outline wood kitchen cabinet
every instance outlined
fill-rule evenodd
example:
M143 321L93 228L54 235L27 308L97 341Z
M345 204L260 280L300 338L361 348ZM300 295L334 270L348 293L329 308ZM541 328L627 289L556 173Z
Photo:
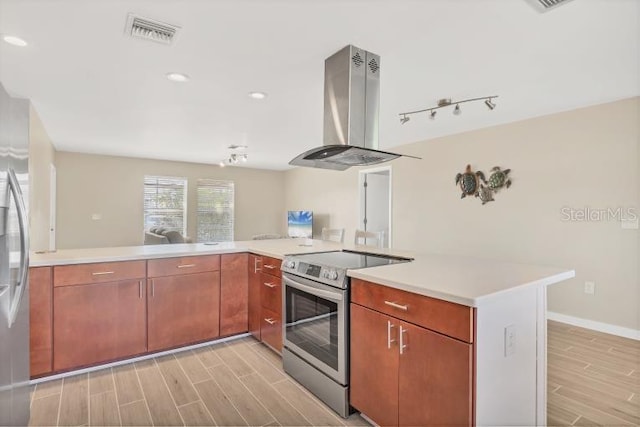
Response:
M351 360L350 403L379 425L422 426L439 425L473 426L473 344L407 321L421 316L426 311L433 310L432 303L438 305L439 301L361 281L352 280L351 326ZM444 308L443 315L448 317L463 316L443 323L432 318L430 323L449 330L456 330L456 325L464 324L466 313L473 310L463 306L455 307ZM372 294L367 287L381 287L372 292L379 297L374 305L368 298ZM376 306L379 310L361 305L363 302Z
M281 260L275 258L250 254L249 261L249 329L252 335L278 352L282 351L283 340L282 333L282 311Z
M145 261L103 263L72 266L53 267L53 371L61 371L140 354L146 352L146 320ZM80 283L91 279L94 283ZM113 277L121 279L114 281L108 281Z
M147 305L148 327L148 351L156 351L213 339L220 335L220 255L212 255L154 260L148 261L149 278L147 285L148 301Z
M280 260L274 258L262 256L262 267L260 291L261 309L261 338L263 342L278 352L282 351L283 342L282 331L282 294Z
M227 254L221 255L220 301L220 335L224 336L248 332L248 271L246 267L248 260L248 254L244 253L238 254Z
M36 267L29 270L29 275L30 291L29 295L30 313L30 377L36 377L41 376L51 372L53 368L52 361L52 312L53 306L52 271L52 267Z
M248 329L252 336L261 341L261 302L260 298L261 276L261 269L262 257L254 254L249 254L248 263Z

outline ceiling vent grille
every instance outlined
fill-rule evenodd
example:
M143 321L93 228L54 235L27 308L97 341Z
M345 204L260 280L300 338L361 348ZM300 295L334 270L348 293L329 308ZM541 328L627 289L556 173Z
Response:
M144 39L168 45L172 44L180 27L157 21L151 19L129 14L127 19L127 23L125 29L125 34L131 37Z
M528 0L528 2L534 6L538 11L544 12L571 1L572 0Z

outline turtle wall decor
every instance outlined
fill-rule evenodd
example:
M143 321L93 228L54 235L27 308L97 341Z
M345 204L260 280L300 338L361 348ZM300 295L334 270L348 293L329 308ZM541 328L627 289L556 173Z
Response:
M494 200L494 195L502 189L510 187L512 183L509 174L512 169L501 169L498 165L492 168L488 179L485 179L485 174L481 171L472 171L471 167L468 163L464 172L456 174L456 185L459 185L462 192L461 198L468 196L473 196L479 199L483 205Z
M496 166L491 169L491 174L488 180L488 185L493 191L497 191L503 187L509 188L511 184L511 181L508 176L511 170L509 169L501 170L500 166Z
M480 182L486 183L485 177L483 172L479 171L475 172L472 171L469 163L466 167L465 172L456 174L456 185L459 185L462 191L461 198L465 198L467 196L474 196L478 194Z

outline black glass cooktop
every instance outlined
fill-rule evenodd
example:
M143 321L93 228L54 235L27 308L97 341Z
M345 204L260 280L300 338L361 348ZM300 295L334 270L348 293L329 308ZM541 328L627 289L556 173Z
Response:
M411 259L385 255L374 254L363 252L349 251L345 250L343 251L322 252L299 255L295 255L295 259L305 263L344 269L353 269L380 266L411 261Z

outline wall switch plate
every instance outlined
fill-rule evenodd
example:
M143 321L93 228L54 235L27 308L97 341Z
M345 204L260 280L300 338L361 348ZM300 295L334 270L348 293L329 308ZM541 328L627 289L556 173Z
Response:
M516 348L516 325L510 325L505 327L504 332L504 356L509 357L515 354Z
M592 295L595 294L595 282L587 281L584 284L584 293Z
M100 220L102 219L102 215L98 213L95 213L91 215L91 219L94 220Z

